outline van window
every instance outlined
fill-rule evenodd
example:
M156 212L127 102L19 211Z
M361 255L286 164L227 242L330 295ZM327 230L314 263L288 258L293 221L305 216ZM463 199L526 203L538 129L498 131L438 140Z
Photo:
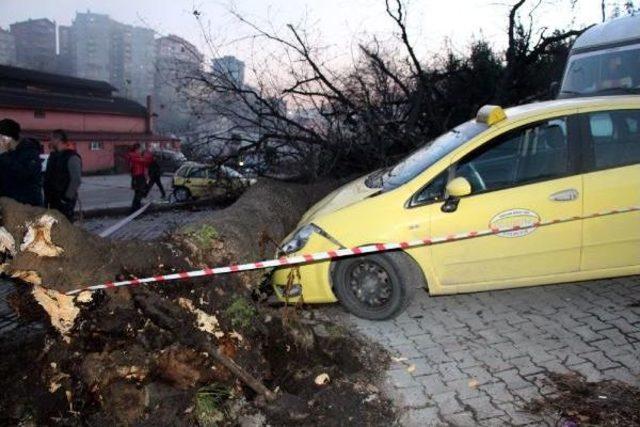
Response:
M593 164L590 170L598 170L640 163L640 110L619 110L586 114L590 136L593 148Z
M568 151L567 118L561 118L542 122L509 132L496 138L493 142L486 144L468 155L460 161L456 167L455 176L463 176L471 183L472 193L486 192L562 176L567 174L569 170Z
M561 94L572 94L585 95L606 92L617 93L615 92L634 91L640 88L640 44L622 48L612 49L605 52L600 51L571 55L561 90Z

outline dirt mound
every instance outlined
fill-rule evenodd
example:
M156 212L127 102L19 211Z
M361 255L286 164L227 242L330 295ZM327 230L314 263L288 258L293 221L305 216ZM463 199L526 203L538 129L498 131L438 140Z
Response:
M23 246L31 229L50 233L50 240L60 251L54 254L48 253L45 257L38 248L45 244L33 245L19 250L3 264L3 269L8 275L22 279L30 283L37 283L62 292L90 284L113 280L119 275L140 275L157 269L168 271L172 270L163 267L186 268L187 264L183 257L179 256L166 245L149 244L140 242L119 242L115 244L108 240L100 238L72 225L58 212L20 204L9 198L0 198L0 213L2 225L14 238L18 246ZM36 241L42 242L44 236L36 236ZM46 219L43 226L42 218Z
M588 382L581 376L577 374L564 374L552 373L549 378L549 382L557 389L558 393L550 397L534 400L527 405L526 409L535 414L547 414L559 420L558 425L569 427L598 425L599 426L640 426L640 389L631 385L616 381Z
M132 241L126 249L78 230L56 214L0 200L5 230L15 241L15 251L6 249L4 271L11 275L25 271L15 304L20 314L52 326L24 337L18 332L2 337L0 353L4 355L0 370L0 424L32 423L50 425L232 425L249 422L274 425L300 423L307 425L387 424L395 420L391 405L375 386L376 375L386 363L386 355L331 323L303 316L293 307L278 310L262 307L250 298L250 288L257 284L251 275L225 275L189 281L106 291L69 299L60 292L80 284L99 282L121 276L157 274L160 270L169 271L178 264L253 259L256 244L268 235L279 240L295 225L302 212L333 185L310 187L264 182L249 190L237 203L165 241L147 245Z
M260 180L257 184L249 188L238 201L226 209L212 212L207 218L177 230L172 236L172 240L179 243L193 257L192 261L198 264L215 265L231 262L240 262L258 259L265 256L272 257L276 250L276 245L292 230L309 207L336 186L339 182L328 182L311 185L290 184L269 180Z

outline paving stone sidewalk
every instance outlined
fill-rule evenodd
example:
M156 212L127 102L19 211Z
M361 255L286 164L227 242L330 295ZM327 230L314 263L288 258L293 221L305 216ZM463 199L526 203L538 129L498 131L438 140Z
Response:
M640 276L575 284L559 285L451 296L429 297L425 291L419 291L408 310L393 321L371 322L345 314L341 316L362 333L391 351L397 359L387 373L387 387L403 409L401 424L408 426L438 426L555 425L556 419L531 416L520 409L527 400L556 392L545 381L548 372L578 372L591 381L614 379L640 386Z

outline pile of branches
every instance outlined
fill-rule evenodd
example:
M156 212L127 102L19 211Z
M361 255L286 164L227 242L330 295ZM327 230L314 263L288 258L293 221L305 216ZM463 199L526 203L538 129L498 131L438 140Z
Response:
M323 48L312 43L305 29L289 24L283 34L266 29L235 12L237 19L253 31L255 39L274 44L281 50L280 60L270 66L278 72L253 68L258 83L249 85L238 82L235 76L220 69L182 76L181 89L187 94L194 113L207 125L188 134L186 148L194 158L210 157L222 162L243 163L245 158L253 156L265 167L259 172L268 174L286 167L309 179L324 175L341 176L360 174L395 163L398 159L453 127L473 117L482 105L492 103L508 106L550 97L550 83L560 78L571 42L585 28L551 31L535 24L535 12L540 3L529 5L527 0L519 0L510 7L506 23L508 45L505 52L496 52L486 40L472 42L468 55L457 53L450 48L442 54L427 60L419 58L407 28L407 10L401 0L385 0L387 17L396 25L395 41L382 43L375 39L359 44L356 58L350 68L337 70L322 56ZM201 19L199 11L193 11L199 23Z

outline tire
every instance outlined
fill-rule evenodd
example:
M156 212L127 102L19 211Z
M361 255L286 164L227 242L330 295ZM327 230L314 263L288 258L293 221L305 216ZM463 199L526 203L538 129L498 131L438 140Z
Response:
M175 200L179 203L184 203L190 200L191 198L191 194L189 190L185 187L178 187L174 189L173 193Z
M386 320L394 318L403 312L412 300L416 288L425 286L424 276L414 260L403 252L397 251L349 258L336 262L331 275L334 292L346 310L358 317L371 320Z

